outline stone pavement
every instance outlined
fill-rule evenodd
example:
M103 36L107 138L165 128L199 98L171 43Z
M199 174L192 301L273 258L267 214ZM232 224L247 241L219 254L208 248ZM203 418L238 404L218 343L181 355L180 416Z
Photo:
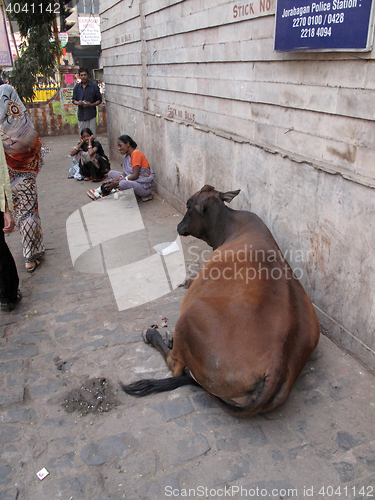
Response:
M66 179L70 161L66 156L76 141L72 135L44 140L52 149L38 178L40 209L47 251L43 264L31 275L24 272L19 232L6 237L18 265L24 299L14 312L0 315L0 364L1 382L0 405L0 500L119 500L234 497L239 498L375 498L375 380L361 365L323 336L317 349L298 380L287 402L276 411L245 420L230 417L212 403L210 397L201 389L187 386L168 393L152 395L143 399L134 399L119 391L118 381L128 382L147 377L166 377L169 373L160 355L141 340L141 331L155 323L172 332L185 289L179 288L148 304L119 312L107 274L79 272L72 266L66 234L66 220L74 212L90 202L85 192L93 184ZM156 195L154 200L139 206L147 228L170 227L172 235L182 216ZM203 245L190 237L182 240L186 253L190 245ZM35 474L45 467L50 474L41 481ZM105 137L99 137L107 151Z

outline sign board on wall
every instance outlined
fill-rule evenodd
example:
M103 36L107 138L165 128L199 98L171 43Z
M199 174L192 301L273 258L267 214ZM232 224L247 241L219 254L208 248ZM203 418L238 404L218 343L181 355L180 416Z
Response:
M0 4L0 66L13 66L13 61L10 48L8 33L6 26L5 19L5 13L2 4Z
M61 44L62 49L63 48L67 45L69 38L69 37L68 33L64 32L59 32L58 34L58 38Z
M11 49L12 56L14 62L18 57L20 52L20 48L21 44L25 41L21 37L18 31L17 33L13 33L13 37L12 35L9 40ZM7 32L10 33L10 27ZM7 22L7 27L8 25L8 20Z
M61 91L61 100L63 101L64 105L73 105L75 110L77 108L72 104L73 94L73 88L62 88Z
M99 16L92 16L88 17L78 17L79 24L80 40L81 45L100 45L101 43L100 20Z
M368 51L372 48L374 28L374 0L278 0L276 13L275 50L280 51L309 50Z

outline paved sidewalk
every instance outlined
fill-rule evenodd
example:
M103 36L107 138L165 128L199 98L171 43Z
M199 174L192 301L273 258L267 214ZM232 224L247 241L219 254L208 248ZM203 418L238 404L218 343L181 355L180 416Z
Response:
M66 156L77 141L73 135L44 139L51 149L38 179L40 210L47 251L43 264L31 275L24 271L19 232L6 237L18 265L24 298L15 312L0 315L0 369L1 377L0 408L0 500L155 500L167 498L229 498L303 498L366 499L375 497L375 380L363 367L323 336L317 349L298 380L287 402L276 411L243 421L230 417L217 407L202 389L184 386L172 392L136 399L125 395L118 387L119 379L127 383L145 377L166 377L169 373L160 355L141 340L141 331L157 323L162 332L173 329L185 289L179 288L152 302L119 312L108 274L78 271L72 265L66 233L66 221L70 215L91 202L85 193L93 184L66 179L70 161ZM147 231L147 244L150 249L157 239L158 227L170 228L171 239L182 216L156 195L154 200L139 206ZM207 247L192 237L182 239L189 265L194 263L194 254L188 252L189 245L197 245L201 250ZM116 257L127 259L130 246L121 247L119 240ZM41 481L35 474L45 467L50 474ZM120 221L108 220L103 223L114 226ZM99 137L107 152L106 138Z

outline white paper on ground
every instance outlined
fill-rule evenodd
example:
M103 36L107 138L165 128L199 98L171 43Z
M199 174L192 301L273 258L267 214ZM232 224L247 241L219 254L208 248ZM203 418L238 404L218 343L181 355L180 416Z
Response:
M153 249L160 255L164 255L162 256L170 255L168 254L181 250L175 240L174 242L165 242L154 246Z

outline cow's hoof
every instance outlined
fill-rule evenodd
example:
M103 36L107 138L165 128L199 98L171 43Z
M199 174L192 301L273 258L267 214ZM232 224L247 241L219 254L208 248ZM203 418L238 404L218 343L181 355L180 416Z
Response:
M145 343L151 345L151 335L156 331L157 333L157 330L153 329L147 329L142 332L142 337Z
M165 337L165 343L169 349L173 349L173 334L168 331L167 330Z

